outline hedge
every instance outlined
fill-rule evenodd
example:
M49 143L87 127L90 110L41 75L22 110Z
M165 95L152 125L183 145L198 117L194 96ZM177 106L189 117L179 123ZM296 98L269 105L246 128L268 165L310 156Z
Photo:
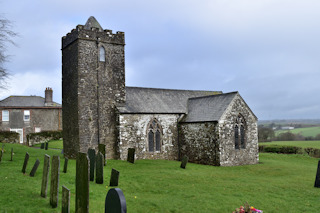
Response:
M7 131L0 131L0 140L1 142L10 143L19 143L20 141L20 137L19 133L15 132Z
M50 140L58 140L62 138L63 137L62 132L63 131L42 131L44 132L35 133L31 133L27 134L27 142L28 146L33 146L33 145L42 143L46 142Z
M313 157L320 158L320 149L312 148L304 148L293 146L289 146L271 145L259 145L259 152L275 153L288 154L301 154L306 153L310 156Z

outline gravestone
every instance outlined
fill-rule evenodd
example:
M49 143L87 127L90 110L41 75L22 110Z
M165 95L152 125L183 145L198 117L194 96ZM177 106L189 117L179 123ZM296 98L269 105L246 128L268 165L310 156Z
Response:
M3 150L1 150L0 153L0 163L2 160L3 154Z
M42 143L41 144L41 149L44 149L44 145L46 144Z
M126 202L125 197L121 189L117 188L113 188L108 191L105 202L105 213L116 213L114 212L121 213L126 213L127 211Z
M103 184L103 166L104 168L103 161L103 154L99 152L96 156L96 183L99 184Z
M88 213L89 211L89 172L90 166L88 157L86 153L83 153L79 152L77 156L76 163L76 203L75 201L76 209L75 207L77 213L79 212L83 212Z
M40 163L39 159L37 159L30 173L30 176L33 177L34 177L35 174L37 170Z
M185 169L188 161L188 157L186 156L185 155L182 159L182 161L180 167L181 168Z
M131 163L134 163L135 159L135 149L133 148L129 148L128 151L127 161Z
M106 145L104 144L98 144L98 152L101 152L103 155L104 167L106 164Z
M64 166L63 173L67 173L68 162L68 158L66 156L65 159Z
M112 169L110 180L110 182L109 186L118 186L119 178L119 171L118 171L114 169Z
M314 187L320 188L320 161L319 159L318 164L316 176Z
M50 194L50 206L51 204L52 208L56 208L58 206L58 202L59 184L59 174L60 164L60 160L59 156L53 156L51 166L51 177Z
M93 149L88 149L88 155L90 162L90 181L94 181L94 177L95 163L95 150Z
M70 211L70 190L64 186L62 186L62 211L60 212L65 213L69 213Z
M29 158L29 155L27 151L25 157L25 158L22 170L22 173L26 173L26 169Z
M13 148L11 148L11 157L10 161L13 161Z
M45 145L45 150L48 150L48 142L46 142Z
M46 154L45 153L44 159L43 174L42 178L41 193L41 197L42 197L46 198L47 194L47 188L49 176L50 160L50 156Z

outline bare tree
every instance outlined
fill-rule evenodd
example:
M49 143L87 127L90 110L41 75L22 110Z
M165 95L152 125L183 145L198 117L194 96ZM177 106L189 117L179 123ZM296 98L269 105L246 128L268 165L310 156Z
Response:
M8 45L9 44L15 45L15 43L13 40L14 37L18 34L13 31L12 30L12 22L9 20L1 16L0 17L0 88L3 89L5 88L5 83L7 78L9 74L7 69L5 68L4 64L9 60L9 56L6 53Z

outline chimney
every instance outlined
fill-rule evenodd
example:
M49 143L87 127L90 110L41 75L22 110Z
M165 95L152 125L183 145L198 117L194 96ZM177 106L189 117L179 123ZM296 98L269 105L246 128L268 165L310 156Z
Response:
M49 106L53 104L53 92L52 88L48 88L50 87L46 88L45 93L45 106Z

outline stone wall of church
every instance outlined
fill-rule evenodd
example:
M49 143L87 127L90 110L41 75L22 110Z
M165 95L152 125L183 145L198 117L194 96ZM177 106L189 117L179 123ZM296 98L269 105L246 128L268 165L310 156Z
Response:
M136 159L159 159L178 160L178 137L177 120L180 115L174 114L119 114L119 147L120 159L125 160L127 159L128 148L136 148L136 156L135 154ZM154 118L158 121L161 126L162 131L161 144L161 152L149 152L147 148L148 144L148 140L147 135L149 122Z
M220 119L218 128L219 128L220 154L220 165L223 166L246 165L247 164L256 164L259 162L258 143L257 120L256 118L242 98L238 94L234 100L229 106L224 114ZM235 149L235 141L234 126L236 118L240 114L245 118L246 124L245 138L246 148Z
M217 122L202 122L200 123L183 123L179 124L179 133L180 149L181 149L180 153L180 157L183 157L184 155L188 156L190 162L201 164L212 165L219 166L219 146L217 143L218 139Z

